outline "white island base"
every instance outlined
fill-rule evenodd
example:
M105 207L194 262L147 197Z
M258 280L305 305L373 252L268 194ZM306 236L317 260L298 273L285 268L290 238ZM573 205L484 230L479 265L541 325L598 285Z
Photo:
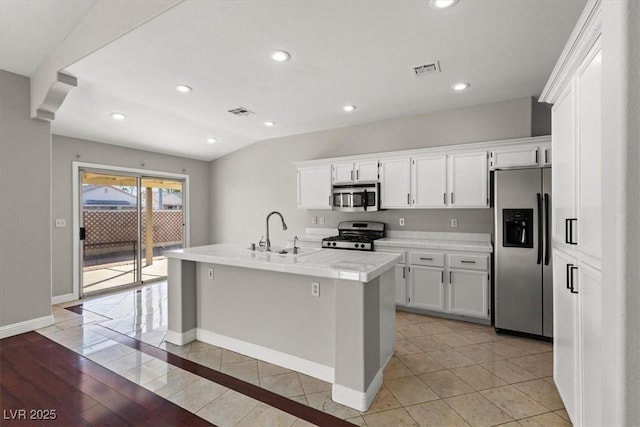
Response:
M166 341L178 345L183 345L195 339L308 375L332 383L332 400L360 411L368 410L382 384L383 370L394 352L395 316L394 266L398 256L386 254L369 254L375 262L375 277L365 282L354 280L363 276L335 268L324 272L312 263L313 253L300 257L293 270L304 271L303 265L314 271L314 275L274 271L272 259L262 270L259 263L246 267L227 265L219 256L211 257L212 262L207 262L202 250L196 256L187 250L169 254L168 280L168 329ZM312 282L319 282L319 296L312 296ZM288 265L296 260L290 256L281 260ZM277 254L268 255L278 262ZM208 273L213 268L213 279Z

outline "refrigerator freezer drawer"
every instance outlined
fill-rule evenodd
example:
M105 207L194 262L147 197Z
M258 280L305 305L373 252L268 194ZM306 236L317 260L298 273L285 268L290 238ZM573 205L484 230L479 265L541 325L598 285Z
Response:
M453 254L449 254L449 267L452 268L464 269L481 270L489 270L489 255L471 255Z

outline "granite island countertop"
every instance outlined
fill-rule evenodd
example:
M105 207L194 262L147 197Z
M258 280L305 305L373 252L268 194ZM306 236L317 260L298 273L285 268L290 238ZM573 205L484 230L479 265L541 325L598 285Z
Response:
M400 259L401 255L389 253L315 248L301 248L298 255L292 255L292 248L286 248L288 254L280 254L275 251L282 249L274 247L272 252L266 252L259 250L250 250L246 244L234 243L219 244L174 250L165 252L167 257L176 259L280 272L363 282L369 282L394 266Z

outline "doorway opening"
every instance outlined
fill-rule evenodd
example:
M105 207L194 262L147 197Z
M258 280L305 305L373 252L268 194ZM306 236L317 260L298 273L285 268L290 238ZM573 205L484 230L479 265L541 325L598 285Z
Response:
M183 248L185 244L184 197L185 180L115 171L80 168L79 172L80 210L80 296L166 279L167 273L167 261L164 251Z

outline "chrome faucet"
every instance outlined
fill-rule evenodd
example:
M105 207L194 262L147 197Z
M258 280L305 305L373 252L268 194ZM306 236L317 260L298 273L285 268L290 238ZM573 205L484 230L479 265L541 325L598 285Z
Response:
M274 211L270 213L269 213L266 218L266 251L271 251L271 246L269 228L269 220L272 215L277 214L281 219L283 230L287 230L287 226L285 222L284 218L281 213L277 212L278 211Z

